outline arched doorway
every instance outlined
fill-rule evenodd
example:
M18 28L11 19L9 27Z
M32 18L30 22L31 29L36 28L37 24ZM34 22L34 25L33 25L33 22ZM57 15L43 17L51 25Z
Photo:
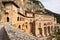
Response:
M21 29L21 26L19 24L18 28Z
M44 27L44 33L47 37L47 29L48 28Z
M35 37L35 20L34 22L30 22L30 31Z
M39 28L39 32L42 37L42 28Z
M48 26L48 32L50 36L50 26Z

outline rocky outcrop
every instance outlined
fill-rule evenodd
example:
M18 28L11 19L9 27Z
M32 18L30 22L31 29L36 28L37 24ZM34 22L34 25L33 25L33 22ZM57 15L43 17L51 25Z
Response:
M24 0L21 2L20 3L21 0L1 0L1 2L4 1L12 1L16 4L21 8L23 8L23 10L34 12L34 13L39 12L40 13L41 12L45 13L45 10L43 9L45 9L41 2L40 1L32 0ZM24 5L21 4L22 2L23 4Z
M30 11L34 13L39 12L45 12L44 7L40 1L32 0L27 0L23 1L23 3L25 5L22 6L24 10Z
M14 27L10 26L10 24L4 24L4 26L2 27L2 29L1 29L2 31L0 31L0 33L1 35L0 35L1 40L5 40L6 39L6 40L38 40L36 39L37 38L22 31L23 30L15 29ZM5 35L5 37L3 37ZM5 38L5 39L2 39ZM2 36L3 35L3 36Z

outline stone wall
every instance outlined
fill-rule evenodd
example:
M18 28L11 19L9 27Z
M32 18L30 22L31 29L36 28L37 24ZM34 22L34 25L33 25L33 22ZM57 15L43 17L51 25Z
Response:
M9 40L9 38L4 28L4 27L0 29L0 40Z
M13 27L9 25L11 24L4 24L0 31L0 40L37 40L37 38L24 32L22 30L16 29Z

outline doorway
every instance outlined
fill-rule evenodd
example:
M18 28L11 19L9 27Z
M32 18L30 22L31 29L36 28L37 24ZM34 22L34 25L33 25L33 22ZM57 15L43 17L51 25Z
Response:
M47 37L47 29L48 28L44 27L44 33Z
M39 32L42 37L42 28L39 28Z
M30 23L30 31L35 37L35 21L31 22Z
M50 26L48 26L48 32L50 36Z

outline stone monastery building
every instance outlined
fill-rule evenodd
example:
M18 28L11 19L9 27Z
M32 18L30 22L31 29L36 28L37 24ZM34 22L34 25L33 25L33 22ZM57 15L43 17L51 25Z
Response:
M43 5L41 4L42 3L34 0L33 1L31 0L14 0L16 1L12 0L1 0L0 3L1 4L0 9L0 13L1 11L0 16L0 23L4 23L2 24L7 23L8 23L12 25L14 27L18 29L22 30L27 33L38 37L42 36L46 36L50 35L54 33L53 30L54 32L53 28L54 30L54 24L56 24L56 18L52 15L45 14L48 12L45 12L44 8L45 9Z

